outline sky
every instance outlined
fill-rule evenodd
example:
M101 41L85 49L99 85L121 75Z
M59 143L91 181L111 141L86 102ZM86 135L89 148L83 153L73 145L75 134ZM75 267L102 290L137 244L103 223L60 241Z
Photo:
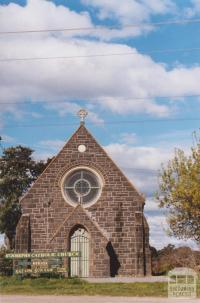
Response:
M170 243L178 246L187 245L196 248L195 242L178 240L167 235L166 213L158 207L154 197L158 187L158 170L173 157L175 148L182 148L187 154L194 143L194 132L199 130L200 92L200 0L65 0L48 1L44 0L0 0L0 132L3 147L21 145L32 147L35 159L44 159L55 155L80 124L77 113L80 108L85 108L88 112L86 126L140 192L144 193L146 197L145 213L150 226L150 244L158 249ZM68 29L64 31L46 31L44 30Z

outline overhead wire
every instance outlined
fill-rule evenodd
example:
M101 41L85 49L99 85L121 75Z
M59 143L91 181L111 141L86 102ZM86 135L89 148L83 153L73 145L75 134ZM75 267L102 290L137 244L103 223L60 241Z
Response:
M191 118L187 118L161 119L152 119L136 120L132 120L116 121L112 121L92 122L87 122L88 125L107 125L126 124L130 124L149 123L158 123L173 122L200 121L200 118L196 118L195 117ZM5 125L4 128L24 128L43 127L58 127L73 126L78 124L76 123L49 123L47 124L23 124L9 125Z
M29 30L13 31L8 31L0 32L0 35L15 34L37 33L54 32L77 31L84 31L115 30L113 29L120 30L126 28L152 26L156 26L182 24L194 24L200 23L200 19L184 19L182 20L174 20L161 22L149 23L138 23L127 25L122 26L124 27L115 26L103 27L95 26L97 27L79 28L71 28L49 29ZM94 57L120 56L125 56L137 54L137 51L133 52L121 53L93 54L88 55L70 56L43 57L16 58L1 58L0 62L19 61L44 60L67 59ZM115 121L105 122L102 124L111 124L134 123L145 123L154 122L191 121L199 121L200 118L183 118L177 119L158 119L146 120L124 121ZM140 54L167 53L174 52L188 52L199 51L200 48L185 48L181 49L170 49L160 50L140 51ZM41 127L58 126L75 125L73 124L66 123L64 124L55 124L21 125L12 125L14 126L5 125L5 128L18 127ZM192 95L188 96L159 96L156 98L181 98L200 97L200 95ZM154 98L156 97L154 96L150 97L142 98L135 97L125 98L122 97L122 99L147 100ZM0 104L14 104L15 102L4 102ZM99 124L98 122L96 123L87 123L90 124ZM17 103L28 103L26 102L17 102ZM1 137L0 140L0 147L2 147L1 144ZM140 171L144 169L134 169ZM98 97L93 99L99 99ZM105 97L101 99L106 99ZM58 101L54 102L57 103ZM61 102L64 103L64 101Z
M191 52L200 51L200 47L196 47L198 48L184 48L174 49L154 50L146 51L134 50L130 52L114 53L95 54L66 56L58 56L30 57L21 57L17 58L13 57L7 58L0 58L0 62L11 62L16 61L14 62L21 61L32 61L51 60L62 60L73 59L92 58L110 57L119 56L126 56L141 55L139 54L145 55L154 54L165 53L184 52Z
M36 33L57 32L64 32L73 31L71 32L78 31L85 31L114 30L121 30L125 28L143 27L148 26L159 26L166 25L187 24L196 24L200 23L200 19L179 19L175 20L171 20L158 22L152 22L136 23L124 25L120 25L102 26L81 27L61 28L52 28L40 29L20 30L0 31L0 35L19 34Z
M13 34L33 33L50 32L75 31L105 30L108 29L110 30L117 29L146 26L156 26L178 24L183 24L200 23L200 19L185 19L181 20L174 20L161 22L149 23L138 23L122 26L124 27L114 26L106 27L71 28L49 29L28 30L14 31L8 31L0 32L0 35ZM18 58L1 58L0 62L19 61L42 60L68 59L81 58L94 57L117 56L124 56L137 54L137 51L131 51L133 52L121 53L94 54L87 55L73 56L40 57ZM189 121L196 121L200 120L200 118L184 118L180 119L161 119L126 121L119 121L105 122L102 124L111 124L134 123L143 123L156 122ZM180 49L176 49L154 50L143 52L139 52L145 54L171 52L188 52L199 51L200 48L184 48ZM128 100L128 99L141 100L148 100L154 98L182 98L199 97L200 95L192 95L188 96L155 96L143 98L134 97L126 98L121 98ZM64 124L52 124L24 125L16 125L10 126L6 125L5 128L18 127L39 127L58 126L75 125L73 124L66 123ZM4 102L0 104L13 104L16 102ZM111 98L107 97L105 98L100 98L102 99ZM59 103L57 101L51 103ZM21 103L28 103L26 102L20 102ZM99 99L98 97L93 99ZM89 100L92 98L88 98ZM61 102L64 103L64 101ZM99 124L98 123L93 124Z
M118 100L130 100L139 101L157 99L162 99L166 101L174 99L193 98L200 98L200 94L194 94L190 95L178 95L160 96L158 95L146 97L132 96L128 97L118 96L92 97L69 97L68 100L60 100L36 101L31 101L23 100L25 101L7 102L0 102L0 105L26 104L33 105L43 104L45 103L46 105L51 104L65 104L73 100L78 102L81 101L98 101L114 99L114 98ZM200 101L197 99L195 99L195 101Z
M133 173L141 174L144 173L142 174L146 173L144 174L150 174L150 175L158 173L159 169L140 168L133 168ZM40 150L49 151L53 152L57 152L58 149L59 151L59 147L57 148L53 148L53 149L48 147L35 145L30 145L32 146L28 146L35 151L36 149L37 151ZM2 139L4 138L0 137L0 149L1 147L3 152L4 151L3 147L1 145L1 140L4 140ZM16 145L20 145L25 147L26 145L22 143L16 143ZM63 144L64 146L64 143Z

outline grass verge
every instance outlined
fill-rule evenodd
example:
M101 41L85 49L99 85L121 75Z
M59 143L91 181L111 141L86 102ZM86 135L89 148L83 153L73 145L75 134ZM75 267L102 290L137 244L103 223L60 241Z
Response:
M15 277L0 277L0 293L10 295L8 294L18 295L16 294L33 295L88 295L95 296L93 295L112 296L135 296L142 297L146 296L153 297L167 297L167 283L163 282L159 282L147 283L143 282L129 283L90 283L80 279L57 279L39 278L35 279L27 278L20 280ZM198 295L200 298L200 283L198 283Z

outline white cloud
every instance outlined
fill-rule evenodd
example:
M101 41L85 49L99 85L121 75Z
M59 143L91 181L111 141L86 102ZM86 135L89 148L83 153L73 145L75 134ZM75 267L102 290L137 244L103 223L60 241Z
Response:
M168 72L163 65L156 63L149 57L140 54L136 51L135 56L129 57L115 57L92 58L84 58L72 60L57 60L33 62L1 62L1 68L3 76L0 84L1 88L1 93L0 102L17 102L29 97L34 101L41 100L52 101L75 100L87 100L107 110L117 113L125 114L130 113L141 113L153 114L159 116L164 116L169 115L170 111L169 106L159 104L152 100L135 100L134 96L141 97L165 95L198 94L200 91L198 80L200 76L200 67L186 68L176 68ZM94 53L111 53L132 51L130 47L124 45L110 44L80 40L71 40L67 41L53 37L49 37L44 40L38 37L29 41L27 45L21 37L16 40L2 40L1 57L6 57L9 50L11 57L30 57L60 55L62 56L75 55L82 55ZM8 111L7 107L1 107L1 111ZM56 107L58 111L61 105L57 104ZM65 105L69 108L69 102ZM12 105L8 105L9 111Z
M95 109L105 109L120 114L142 113L154 115L160 117L169 115L175 109L170 106L158 104L154 98L164 95L183 95L200 93L199 81L200 75L200 67L196 66L189 68L178 66L170 70L162 64L154 62L150 57L140 54L137 50L126 45L77 39L65 35L41 34L2 36L0 58L15 57L82 56L93 54L107 54L136 52L131 56L119 56L88 58L78 58L67 60L53 60L6 62L0 62L1 76L0 88L1 92L0 102L17 102L25 99L36 101L56 102L65 101L66 105L56 104L55 109L59 112L72 112L78 107L77 102L81 100L94 105L94 109L90 114L92 120L98 122L104 122L95 113ZM49 27L50 25L59 27L62 23L68 26L90 26L90 19L88 15L75 13L62 6L56 6L51 2L39 0L31 0L24 8L12 3L7 6L0 6L1 19L0 24L2 30L18 29L23 23L23 28L30 29L34 27L42 28ZM0 109L1 113L7 111L16 114L20 108L11 104L3 104ZM156 11L164 11L161 2L155 2ZM133 97L145 98L151 96L151 100L137 100ZM154 2L144 2L146 6L153 5Z
M175 130L164 133L161 133L153 137L154 142L154 147L158 147L159 149L162 145L162 148L167 150L171 149L172 150L176 148L184 150L186 154L190 153L190 147L194 144L195 140L195 129L179 130L173 129ZM177 139L178 137L178 141Z
M119 137L121 143L131 145L136 143L137 141L137 135L135 133L131 133L123 132L125 133L121 133Z
M40 145L45 148L49 149L50 150L56 150L57 152L64 146L65 142L61 140L42 140L44 141L40 141L39 144Z
M124 94L124 98L120 96L116 96L103 98L97 98L98 102L106 109L109 109L116 113L120 114L120 113L124 114L133 113L140 113L153 114L157 116L168 116L170 113L170 109L168 106L164 105L158 104L152 100L148 99L149 100L135 100L134 97L126 97ZM138 87L133 88L134 93L139 94L143 92L139 89L143 88L138 86ZM138 79L135 78L133 81L135 80L138 81L140 77L138 72L138 78ZM137 77L136 73L134 77L135 77Z
M75 103L65 102L60 102L62 103L52 104L48 104L45 106L47 109L57 111L61 117L62 117L69 113L75 115L82 107L79 105ZM87 109L88 115L87 120L90 121L94 123L101 124L103 125L104 121L103 119L99 117L99 115L90 109L90 106L86 105L83 107Z
M76 100L81 100L94 105L99 109L105 109L119 114L144 113L159 116L167 116L174 110L169 106L156 103L154 98L163 95L183 95L200 93L199 81L200 73L200 67L186 68L182 66L169 70L162 64L156 63L149 57L141 54L135 49L125 45L77 39L63 35L41 34L6 36L1 36L0 58L15 57L75 56L83 56L93 54L120 53L135 52L134 56L113 57L79 58L67 60L53 60L6 62L0 62L2 76L0 84L1 93L0 102L16 102L27 99L35 101L44 100L48 103L56 102L65 101L65 105L57 103L54 107L59 113L74 112L79 107ZM68 26L90 26L90 19L88 15L75 13L62 6L56 6L51 2L39 0L29 0L27 6L23 7L12 3L7 6L0 6L1 17L0 25L3 30L19 29L19 24L23 24L24 29L36 28L48 28L53 21L53 26L60 26L64 23ZM19 107L10 104L4 105L0 108L1 112L9 111L15 113L19 112ZM92 121L103 122L95 113L95 106L90 116ZM159 2L155 2L156 11L164 10ZM152 96L152 100L136 100L133 96L144 98ZM145 2L146 6L151 5Z
M142 192L148 196L153 195L158 189L158 172L161 167L161 163L166 163L172 156L173 152L173 148L160 147L146 146L131 146L124 144L117 143L115 144L110 144L105 147L106 150L111 157L119 166L138 190Z
M120 166L123 167L134 169L141 169L146 170L148 166L148 170L156 170L160 168L160 164L167 161L170 157L172 155L172 151L171 151L164 149L155 147L139 146L129 146L126 144L122 144L116 143L114 144L110 144L105 147L107 151L117 163L120 163Z
M151 17L155 15L175 14L176 10L176 5L170 0L122 0L124 1L116 0L81 0L83 4L87 5L93 8L93 13L97 12L96 13L97 18L102 21L103 20L110 20L115 23L119 24L119 29L111 29L107 30L95 31L94 35L102 40L107 40L111 39L120 38L135 37L140 35L149 33L150 31L155 30L155 26L148 24L141 24L150 22ZM136 25L131 27L125 25Z
M110 28L102 27L98 29L98 27L97 26L94 32L94 30L89 32L89 35L98 39L101 41L104 41L117 40L119 37L120 39L132 37L137 37L141 35L145 35L154 30L154 27L151 25L140 25L142 26L130 27L122 27L118 29L119 28Z
M23 7L14 3L11 3L6 6L0 6L0 15L1 13L0 26L2 31L18 31L26 29L27 30L47 29L72 28L81 28L78 31L66 31L61 33L57 32L52 34L66 37L79 36L90 36L99 38L102 40L108 40L114 38L120 38L132 36L137 36L152 30L152 26L144 26L132 28L112 29L102 28L100 29L92 23L89 13L85 11L78 13L69 9L63 5L56 6L53 2L45 0L28 0L26 6ZM140 4L141 9L146 10L147 5ZM9 24L7 17L9 15L13 17L9 19ZM156 12L160 13L159 10L154 10ZM91 28L95 28L95 30L89 30ZM80 30L82 28L88 30ZM41 34L45 37L45 33Z
M0 21L0 25L1 31L12 31L45 29L70 28L91 27L92 25L89 14L86 12L81 13L77 13L68 9L67 7L59 5L60 6L56 6L53 2L44 0L27 0L27 4L23 7L17 4L11 3L7 5L0 5L0 14L1 16ZM8 15L10 17L8 20Z
M104 40L107 40L117 38L134 37L138 36L142 34L146 34L151 31L155 29L153 25L142 25L142 23L149 22L152 16L157 15L174 14L176 10L176 5L170 0L122 0L124 1L118 0L81 0L83 4L90 6L97 10L97 17L100 20L106 20L108 19L117 23L123 28L119 29L105 30L102 32L96 32L96 36ZM125 25L130 25L134 24L136 25L129 28Z
M135 22L148 21L152 15L171 13L174 12L175 6L173 2L169 0L138 0L140 1L132 0L122 0L124 1L116 0L82 0L82 3L86 4L98 9L98 17L101 19L114 19L123 24L129 24Z
M191 18L195 16L200 14L200 0L191 0L190 3L191 1L191 6L186 8L185 10L184 8L184 15L189 18Z
M39 141L37 145L33 146L35 151L33 155L34 159L39 160L46 160L53 157L59 152L66 142L62 140L57 139L53 140L52 139L50 140L45 140Z
M168 161L174 157L175 148L183 149L187 156L191 152L190 147L193 144L192 133L190 130L185 131L179 131L164 133L153 136L151 140L153 142L150 146L146 145L136 145L132 146L132 144L124 143L112 143L104 147L108 153L125 173L134 185L142 192L148 197L153 195L158 189L159 175L159 171L161 168L161 164L167 164ZM119 135L118 141L121 142Z
M31 112L30 114L33 118L38 119L42 118L44 116L42 114L35 112Z
M149 211L153 212L151 211L155 212L161 209L158 207L158 204L155 198L153 197L148 197L147 199L146 197L145 204L145 212L151 212Z
M14 143L15 142L15 138L12 137L8 135L4 134L2 136L1 134L2 142L3 143Z
M146 215L150 228L150 245L155 247L158 249L160 249L169 244L173 244L177 246L189 246L195 249L199 248L198 247L196 243L194 241L190 240L179 240L173 237L169 237L166 232L168 228L168 226L166 220L166 216L164 215L159 214L154 216Z
M55 152L51 151L49 150L51 149L46 149L43 151L42 151L39 149L37 149L33 154L33 158L38 161L42 160L47 161L45 160L50 159L54 157L55 156Z

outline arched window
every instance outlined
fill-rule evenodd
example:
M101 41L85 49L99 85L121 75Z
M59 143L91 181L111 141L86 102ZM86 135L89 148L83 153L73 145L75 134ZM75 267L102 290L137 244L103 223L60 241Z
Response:
M76 251L80 252L80 256L78 257L74 257L70 258L70 276L73 277L88 277L89 275L89 234L86 229L81 226L77 226L76 228L72 230L72 232L70 236L70 250L72 251Z

